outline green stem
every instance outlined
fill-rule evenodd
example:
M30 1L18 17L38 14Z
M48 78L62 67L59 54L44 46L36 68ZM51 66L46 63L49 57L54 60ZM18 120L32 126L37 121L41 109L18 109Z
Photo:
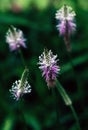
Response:
M81 130L78 118L77 114L73 106L71 105L70 104L70 108L76 121L77 129L77 130Z
M30 71L26 68L25 68L22 74L20 81L19 87L22 91L24 89L24 85L27 80L29 72Z
M62 97L64 101L67 106L72 105L72 102L70 98L63 87L62 86L58 80L56 80L56 86Z
M72 105L72 102L70 98L63 87L62 86L58 80L56 80L56 86L62 97L66 105L69 106L72 112L76 122L77 126L77 130L81 130L78 117Z
M24 59L21 49L19 47L19 52L21 59L23 65L26 69L27 66Z

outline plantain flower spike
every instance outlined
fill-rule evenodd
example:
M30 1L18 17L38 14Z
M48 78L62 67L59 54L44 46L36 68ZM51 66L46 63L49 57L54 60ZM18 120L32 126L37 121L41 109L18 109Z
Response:
M13 51L17 50L21 47L22 47L26 48L26 44L25 43L26 39L24 38L23 33L20 29L18 29L13 26L11 26L11 28L7 31L6 36L6 41L9 45L10 50Z
M16 80L14 84L13 82L12 88L8 91L10 91L14 99L19 100L22 95L28 93L32 92L31 91L31 87L28 82L27 80L28 74L29 73L28 69L25 69L22 75L20 80Z
M74 21L76 15L72 8L69 6L65 5L63 6L62 7L62 8L56 12L56 18L58 21L58 25L56 26L60 33L60 36L61 34L64 38L65 43L68 51L71 51L70 39L70 35L71 35L75 32L76 28L76 25Z
M47 83L48 87L52 87L55 86L55 82L58 72L59 74L60 69L58 65L57 64L58 58L57 60L57 55L53 55L52 51L50 49L49 51L46 49L44 49L44 51L41 55L40 57L39 55L39 60L38 65L39 63L39 68L42 72L42 77L43 75Z

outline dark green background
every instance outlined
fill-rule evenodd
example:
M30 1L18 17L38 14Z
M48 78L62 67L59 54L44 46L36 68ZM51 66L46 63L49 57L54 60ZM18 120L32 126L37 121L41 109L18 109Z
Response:
M39 55L43 52L44 46L52 50L54 54L57 54L59 59L59 63L61 70L58 79L65 89L73 101L73 105L78 115L82 130L88 130L88 1L86 0L44 0L0 0L0 130L76 130L76 124L73 116L71 111L69 107L65 106L64 102L56 88L55 89L56 96L54 98L52 95L52 91L48 89L44 79L42 76L37 64ZM10 52L8 45L5 40L5 36L8 28L12 25L22 30L26 39L27 49L22 49L22 51L29 68L29 82L32 88L32 92L23 96L23 100L20 101L20 103L13 100L9 91L12 85L15 80L20 79L22 73L24 69L21 62L18 52ZM64 44L63 37L60 37L58 32L56 28L57 22L55 16L56 10L61 8L64 3L66 3L74 9L76 13L76 20L77 28L75 34L71 38L71 42L72 50L70 54L71 58L70 60L69 56ZM72 68L70 61L72 61L74 67Z

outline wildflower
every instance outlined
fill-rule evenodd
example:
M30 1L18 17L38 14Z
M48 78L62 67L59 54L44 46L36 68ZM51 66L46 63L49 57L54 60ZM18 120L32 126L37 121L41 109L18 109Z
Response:
M10 89L10 91L12 94L14 98L14 99L19 100L19 98L24 94L32 92L31 91L31 87L28 83L28 81L25 82L23 87L22 89L20 85L21 81L19 79L18 81L16 80L14 84L13 82L12 89Z
M10 91L14 99L19 100L19 98L24 94L32 92L31 91L31 87L28 82L27 79L28 71L29 70L25 69L22 75L21 80L16 80L14 84L13 82L12 89L11 87Z
M59 24L57 26L58 31L59 29L60 35L63 35L64 36L64 40L66 44L68 50L72 49L70 47L70 42L69 44L70 40L70 35L74 33L76 29L76 25L74 21L74 17L77 15L75 13L70 6L64 5L61 9L56 12L56 19L59 20Z
M43 53L42 53L40 57L39 55L39 60L38 64L40 65L39 68L41 71L42 69L42 76L44 76L48 86L49 87L55 86L55 82L56 78L57 75L60 70L59 66L57 64L58 59L56 59L57 57L57 55L53 55L52 51L50 49L49 51L45 49Z
M26 40L23 35L23 33L20 29L16 29L16 28L12 26L11 29L10 28L6 34L6 41L9 45L11 51L17 50L21 45L23 47L26 48L25 42Z
M57 25L58 30L59 30L61 35L65 35L67 29L66 28L67 26L68 30L69 35L70 34L74 32L76 27L76 24L74 22L74 18L76 14L75 13L72 9L72 8L66 5L64 5L61 9L57 11L56 15L56 19L60 21L60 24ZM67 24L67 25L66 26L66 24Z

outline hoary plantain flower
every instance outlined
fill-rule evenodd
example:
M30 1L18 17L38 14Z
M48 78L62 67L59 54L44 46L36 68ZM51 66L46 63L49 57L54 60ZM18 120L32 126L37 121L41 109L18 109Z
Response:
M19 29L16 28L12 26L11 27L7 32L6 35L6 41L9 45L10 50L13 51L17 50L18 48L22 46L22 47L26 48L25 42L26 40L23 35L23 32Z
M57 29L59 30L61 36L62 34L64 37L65 42L68 50L72 49L70 47L69 41L70 39L70 35L74 33L76 29L76 25L74 21L74 17L77 15L75 13L70 6L64 5L61 9L56 12L56 18L58 21Z
M44 76L47 83L48 87L52 87L55 86L55 82L58 72L59 74L60 69L58 65L57 64L58 59L56 59L57 57L57 55L53 55L52 51L50 49L49 52L46 48L43 53L42 53L40 57L39 55L39 60L38 65L39 63L39 68L42 72L42 76Z
M28 73L28 69L25 69L20 80L16 80L14 84L13 82L12 88L8 91L10 91L14 99L19 100L19 98L24 94L32 92L31 91L31 87L28 82L27 79Z

